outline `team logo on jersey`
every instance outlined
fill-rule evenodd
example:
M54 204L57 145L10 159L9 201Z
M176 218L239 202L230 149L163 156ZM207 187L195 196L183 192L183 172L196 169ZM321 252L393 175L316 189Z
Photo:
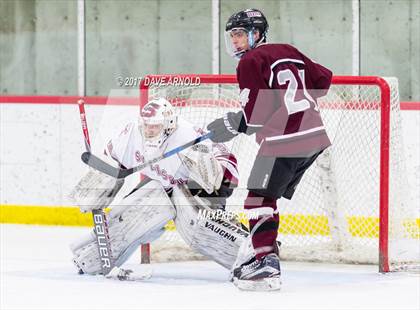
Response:
M168 180L171 185L180 184L186 184L187 182L188 181L181 178L176 178L172 175L169 174L166 170L161 168L158 163L154 165L151 165L150 168L153 171L164 180Z

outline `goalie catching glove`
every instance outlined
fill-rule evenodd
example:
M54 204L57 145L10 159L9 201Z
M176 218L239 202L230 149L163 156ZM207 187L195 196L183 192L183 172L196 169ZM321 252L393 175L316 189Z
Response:
M201 144L196 144L189 149L188 152L180 153L179 156L189 171L190 179L194 181L209 194L213 193L215 190L219 189L223 178L223 171L222 167L213 154L211 145Z
M224 209L226 204L226 200L232 193L234 188L237 186L234 180L237 180L233 177L229 178L225 176L225 168L215 156L213 150L213 145L210 143L200 143L190 148L188 152L180 153L179 156L188 169L190 174L187 186L190 192L194 196L198 196L207 200L213 208L220 209ZM226 160L222 162L226 164Z

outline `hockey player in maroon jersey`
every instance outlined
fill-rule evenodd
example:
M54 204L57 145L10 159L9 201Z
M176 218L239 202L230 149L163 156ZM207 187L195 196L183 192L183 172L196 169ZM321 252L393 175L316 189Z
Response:
M268 23L261 11L254 9L247 9L231 16L226 25L225 39L228 52L240 61L237 67L237 77L240 89L240 100L243 110L237 113L231 112L209 124L207 128L214 133L211 139L215 142L227 142L242 132L249 135L255 133L260 148L254 162L247 185L249 192L243 207L248 210L258 210L258 219L250 220L251 240L248 245L250 251L241 250L232 272L234 282L239 288L248 289L274 290L280 288L280 266L276 241L279 224L279 216L276 204L277 199L282 198L291 199L297 186L305 172L323 150L331 144L324 127L317 105L317 98L326 95L331 84L332 72L326 68L312 61L290 44L266 44Z

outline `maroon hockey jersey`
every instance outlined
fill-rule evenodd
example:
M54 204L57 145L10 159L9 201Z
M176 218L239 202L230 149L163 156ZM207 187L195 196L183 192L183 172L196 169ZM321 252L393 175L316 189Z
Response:
M257 141L260 145L259 155L281 157L305 157L324 149L331 144L325 130L317 104L317 98L326 95L331 84L332 72L326 68L312 61L291 45L283 44L263 44L249 51L241 59L237 68L237 76L241 92L240 98L248 128L253 127Z

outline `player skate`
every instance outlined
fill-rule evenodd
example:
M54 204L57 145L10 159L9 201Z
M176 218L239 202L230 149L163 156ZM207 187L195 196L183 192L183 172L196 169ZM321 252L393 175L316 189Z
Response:
M273 247L271 247L273 252L269 253L259 259L252 243L251 235L245 242L243 242L238 252L237 258L231 270L231 280L240 290L263 291L270 291L279 290L281 287L281 275L280 262L278 254L281 243L276 241ZM255 232L255 229L251 234Z
M233 283L239 288L243 290L260 290L264 291L271 290L279 290L281 285L280 274L281 276L279 257L274 252L265 256L260 260L254 258L247 263L233 269Z

